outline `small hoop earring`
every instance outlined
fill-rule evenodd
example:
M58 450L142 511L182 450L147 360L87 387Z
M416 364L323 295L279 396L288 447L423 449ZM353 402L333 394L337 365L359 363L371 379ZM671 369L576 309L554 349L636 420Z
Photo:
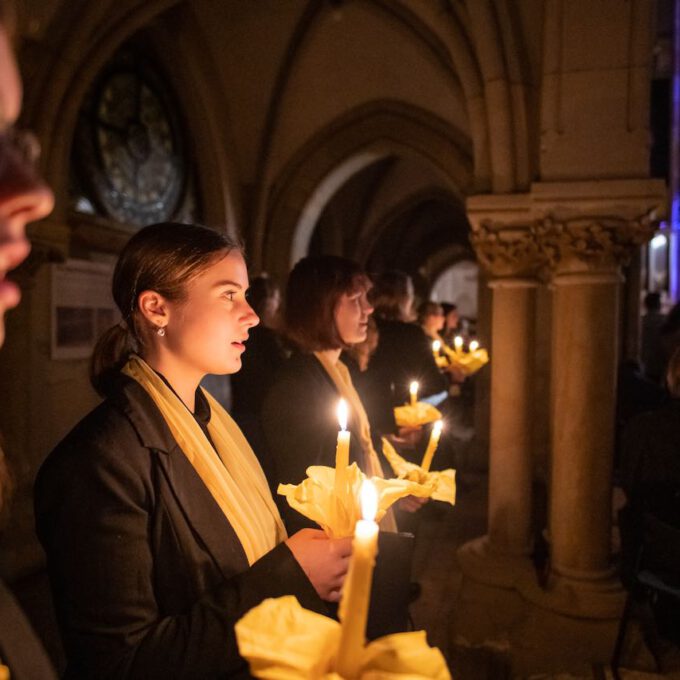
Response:
M165 327L160 326L160 327L157 328L157 332L158 336L162 337L165 336L166 332Z

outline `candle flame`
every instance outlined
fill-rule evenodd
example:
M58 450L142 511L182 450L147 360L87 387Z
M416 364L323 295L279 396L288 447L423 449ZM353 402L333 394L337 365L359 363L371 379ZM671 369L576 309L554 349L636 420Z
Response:
M479 342L475 340L472 340L469 345L469 349L471 353L472 352L476 351L479 347Z
M375 486L372 481L366 479L362 484L360 492L361 507L363 519L367 521L374 521L377 513L378 505L378 494Z
M432 349L434 353L438 353L440 351L441 347L441 343L439 340L435 340L432 344Z
M419 384L417 381L413 381L410 383L409 390L411 395L412 395L416 396L419 388Z
M347 428L348 412L348 408L347 403L344 399L340 399L337 408L337 416L338 420L341 430L345 431Z
M440 435L443 428L443 420L440 419L436 421L435 422L433 426L433 434L438 437Z
M460 336L455 336L454 341L454 345L456 349L461 349L464 343L463 338Z

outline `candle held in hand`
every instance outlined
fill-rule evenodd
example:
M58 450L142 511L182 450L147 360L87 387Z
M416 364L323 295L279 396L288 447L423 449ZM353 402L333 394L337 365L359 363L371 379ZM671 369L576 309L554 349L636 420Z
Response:
M454 341L454 347L456 352L461 352L463 347L464 341L462 337L463 336L455 336Z
M346 401L342 399L338 402L337 415L340 428L337 439L335 466L335 484L334 486L336 495L342 493L346 490L346 472L349 462L350 433L347 429L348 409Z
M469 344L469 351L472 353L476 351L479 347L479 342L476 340L472 340Z
M435 356L438 356L441 349L441 342L438 340L434 340L432 344L432 350Z
M433 426L428 444L421 464L421 468L426 471L429 471L435 453L438 445L443 425L443 420L437 420Z
M365 632L368 615L372 581L379 531L375 518L378 506L378 496L376 488L369 479L362 484L361 493L362 520L357 521L353 542L353 551L339 609L339 616L341 624L341 635L335 667L336 672L344 679L350 680L358 676L361 660L362 651L365 645Z
M417 402L417 396L419 385L417 381L412 381L409 386L410 398L410 402L412 406L415 406Z

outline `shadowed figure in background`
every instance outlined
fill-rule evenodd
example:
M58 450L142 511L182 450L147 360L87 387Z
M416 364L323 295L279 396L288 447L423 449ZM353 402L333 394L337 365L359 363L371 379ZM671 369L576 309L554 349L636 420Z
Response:
M680 347L675 350L669 362L666 377L670 400L660 408L637 416L630 422L622 437L621 485L626 495L627 504L620 513L619 521L621 530L623 574L625 580L631 572L642 540L644 513L651 513L664 522L680 529ZM655 612L661 632L674 636L675 641L680 641L680 635L677 623L680 618L680 608L675 600L660 598L655 607Z
M397 271L389 271L376 276L370 299L375 307L375 317L379 333L378 347L369 365L366 377L367 408L371 422L378 434L389 434L397 431L392 407L408 402L409 396L409 386L412 381L419 381L419 396L424 397L444 392L448 389L449 380L438 368L432 352L431 340L414 321L413 306L414 294L412 280L407 274Z
M661 339L661 330L665 322L665 316L661 311L661 298L659 292L651 292L646 294L644 301L646 312L642 317L641 324L641 362L642 374L645 378L658 385L662 385L664 377L665 359Z

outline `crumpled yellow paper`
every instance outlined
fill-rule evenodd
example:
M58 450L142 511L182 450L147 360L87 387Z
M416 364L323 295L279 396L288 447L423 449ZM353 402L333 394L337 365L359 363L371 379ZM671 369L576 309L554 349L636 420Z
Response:
M414 405L408 404L394 408L394 414L396 422L399 427L419 427L435 421L441 419L442 415L440 411L429 403L419 401Z
M249 662L252 676L266 680L346 680L334 671L334 659L340 640L341 624L329 618L302 608L294 596L285 596L274 599L268 599L252 609L237 622L235 629L240 655ZM441 651L428 646L424 631L389 635L374 641L363 648L359 674L355 680L452 680Z
M336 538L353 536L357 521L361 519L360 496L361 486L366 477L355 462L346 468L347 487L348 493L336 495L334 487L335 481L335 468L324 466L310 466L307 470L307 478L297 485L280 483L277 493L286 497L290 506L299 513L317 523L329 537ZM378 494L378 509L375 522L380 522L390 507L400 498L410 495L428 498L429 492L421 484L407 479L385 479L373 476L372 481Z
M451 469L440 471L426 471L421 467L406 460L400 455L386 438L382 438L382 447L383 453L390 464L394 473L398 478L416 482L429 492L428 496L434 500L447 502L455 506L456 494L455 470Z
M445 347L445 352L450 364L462 370L468 375L474 374L490 361L487 351L483 347L470 352L457 352L449 347Z

